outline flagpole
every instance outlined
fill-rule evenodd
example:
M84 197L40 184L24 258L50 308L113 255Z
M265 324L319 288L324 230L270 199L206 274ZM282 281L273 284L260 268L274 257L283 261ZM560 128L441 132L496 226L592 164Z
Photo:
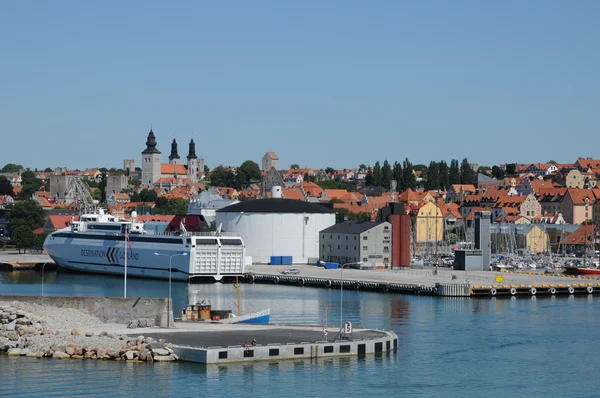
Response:
M124 224L125 228L125 232L124 247L125 251L124 260L124 298L128 297L127 296L127 260L128 256L127 249L127 237L128 233L127 228L127 224Z

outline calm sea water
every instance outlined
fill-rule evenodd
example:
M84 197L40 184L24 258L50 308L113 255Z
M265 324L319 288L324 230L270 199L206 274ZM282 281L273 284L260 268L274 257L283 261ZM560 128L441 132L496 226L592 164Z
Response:
M599 297L572 297L492 299L449 299L351 291L344 291L343 318L361 326L393 330L399 337L398 353L385 356L312 361L287 361L219 366L182 363L149 365L106 361L63 361L0 357L0 396L128 396L137 395L190 397L203 396L269 396L273 397L312 396L333 397L366 396L437 397L502 397L525 396L598 397L600 384L596 372L600 367L596 338L600 329ZM339 290L269 285L242 285L243 302L249 310L271 307L273 323L312 324L339 324L340 300ZM44 292L50 295L122 295L123 286L121 278L45 272ZM189 289L198 290L198 297L211 300L214 308L235 308L235 292L232 286L223 284L193 285L179 282L173 284L174 307L185 306ZM33 272L0 273L0 293L41 294L41 274ZM168 282L129 279L128 292L130 296L167 296Z

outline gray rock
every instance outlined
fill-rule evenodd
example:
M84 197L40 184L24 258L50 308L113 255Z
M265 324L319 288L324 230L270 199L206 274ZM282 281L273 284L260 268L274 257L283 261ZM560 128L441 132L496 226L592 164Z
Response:
M161 362L175 361L175 359L172 355L162 356L158 355L156 355L153 357L154 361Z
M86 332L85 336L87 337L91 337L95 334L92 332Z
M65 352L71 356L75 355L77 353L77 349L76 346L72 345L68 345L70 346L67 346Z
M27 348L22 348L24 349L21 349L20 355L23 356L29 356L30 353L36 354L31 351L31 350Z
M16 321L17 324L20 325L32 325L32 323L29 319L22 317L24 318L18 318Z
M152 354L155 356L166 356L170 355L170 353L167 349L161 348L153 348L152 350Z
M18 310L17 309L16 314L18 317L23 317L27 316L27 312L26 312L22 310Z
M15 314L10 314L8 319L12 321L17 319L17 315Z
M19 326L18 329L19 334L22 336L26 334L34 334L36 333L36 329L32 326Z
M8 318L4 318L0 319L0 324L4 324L3 325L10 323L9 322Z
M102 331L99 335L100 337L104 337L108 336L108 332L104 331Z
M103 358L108 355L107 354L108 350L103 348L98 348L96 351L96 355L100 358Z
M20 348L9 348L7 354L9 356L20 356L21 350Z
M0 312L0 319L8 319L10 315L10 313L6 312Z
M75 336L79 335L79 333L77 329L72 329L71 334L71 335Z
M119 350L116 350L112 349L107 351L107 355L112 359L118 358L120 353Z
M142 344L144 340L144 336L141 335L136 338L136 343L137 345L141 345Z
M16 330L16 320L9 323L4 326L3 325L3 329L8 331L12 331Z
M52 356L53 359L66 359L70 358L70 355L66 353L59 351L55 351L53 355Z
M132 360L139 356L139 352L137 351L128 351L124 354L124 358L127 360Z

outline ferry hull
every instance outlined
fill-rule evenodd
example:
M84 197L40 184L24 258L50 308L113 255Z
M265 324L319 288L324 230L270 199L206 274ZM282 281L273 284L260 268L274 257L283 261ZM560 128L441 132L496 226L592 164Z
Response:
M243 275L244 246L240 238L236 246L235 238L202 237L147 235L131 235L129 244L125 244L124 235L108 234L77 233L66 229L49 234L43 248L59 267L80 272L123 276L125 272L125 259L127 255L127 277L162 279L185 280L197 277L208 277L218 282L222 277Z

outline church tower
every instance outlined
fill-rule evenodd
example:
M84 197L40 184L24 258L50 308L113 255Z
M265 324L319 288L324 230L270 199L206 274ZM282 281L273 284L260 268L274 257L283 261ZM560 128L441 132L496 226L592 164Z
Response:
M175 139L173 139L173 141L171 145L171 153L169 157L169 164L179 164L179 161L180 157L178 154L177 143Z
M188 177L191 183L196 183L197 181L198 163L198 159L195 150L195 144L192 138L189 145L189 153L187 157L187 167Z
M142 153L142 173L141 184L152 186L161 176L161 152L156 147L156 139L152 129L151 129L148 135L146 144L147 148Z

